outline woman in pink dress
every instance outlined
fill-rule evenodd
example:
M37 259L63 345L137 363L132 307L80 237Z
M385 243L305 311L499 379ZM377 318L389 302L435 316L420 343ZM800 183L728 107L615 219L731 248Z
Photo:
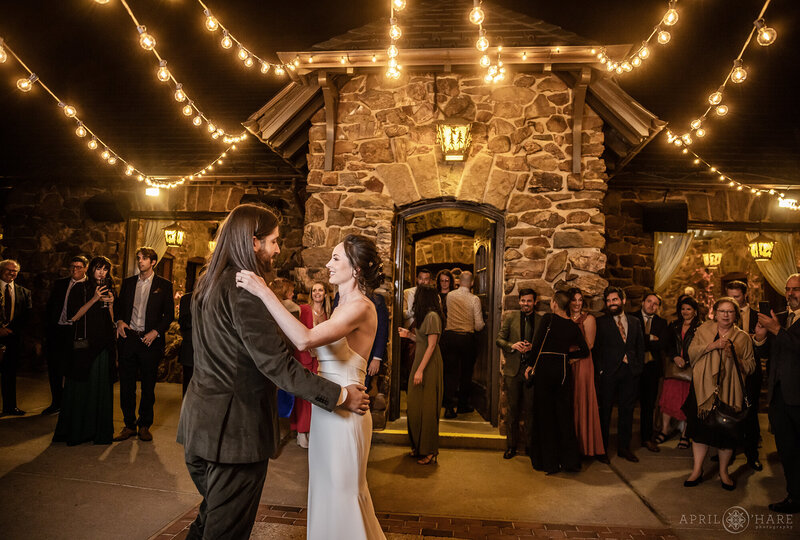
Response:
M321 282L315 282L312 286L308 304L300 305L300 321L309 329L328 319L331 312L331 304L325 284ZM303 448L308 448L308 436L310 425L312 407L310 403L295 397L295 403L290 417L291 429L297 431L297 444ZM313 350L307 351L302 351L295 349L293 354L296 360L306 368L316 374L318 370L318 360Z
M587 358L570 360L573 373L573 384L574 418L575 428L581 454L585 456L595 456L600 462L609 463L603 443L595 385L595 375L591 352ZM583 311L584 303L582 292L577 288L572 288L567 291L570 299L569 310L570 317L579 326L590 351L594 345L596 334L596 321L594 316Z

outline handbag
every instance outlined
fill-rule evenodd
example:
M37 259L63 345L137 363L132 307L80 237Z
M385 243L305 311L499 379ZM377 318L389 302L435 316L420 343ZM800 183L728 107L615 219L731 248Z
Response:
M735 368L744 396L744 402L740 411L722 401L719 396L719 386L722 369L719 371L717 377L717 384L714 395L714 402L711 409L702 421L707 427L725 432L729 437L737 438L739 425L744 421L748 414L748 411L751 406L739 368L735 352L732 348L734 370Z
M537 368L540 360L544 356L554 356L560 358L562 365L562 375L560 384L563 385L566 379L567 359L567 354L543 351L544 344L545 344L551 328L552 322L552 318L546 330L543 340L533 365L533 372L526 382L527 387L533 386ZM553 382L557 381L557 377L553 377Z

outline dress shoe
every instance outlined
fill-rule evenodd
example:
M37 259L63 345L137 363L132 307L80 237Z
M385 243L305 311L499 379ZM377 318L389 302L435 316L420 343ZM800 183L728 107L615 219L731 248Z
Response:
M599 462L606 464L610 464L610 460L607 454L601 454L595 456L595 459Z
M25 411L20 410L20 409L15 407L15 408L4 410L0 414L0 416L22 416L26 414Z
M758 458L752 460L748 460L748 466L754 470L757 471L762 471L763 469L763 465Z
M646 448L650 451L653 452L660 452L660 448L659 447L654 441L649 440L644 442L643 442L642 446Z
M639 461L638 457L629 449L619 449L618 452L618 456L623 458L628 461L635 463Z
M726 484L725 482L720 479L720 483L722 488L727 491L734 491L736 486L736 484L734 480L731 484Z
M44 409L41 413L43 415L50 415L59 413L61 409L59 406L51 405Z
M699 485L699 484L703 482L703 472L702 469L698 477L694 480L688 480L688 479L683 483L684 487L695 487Z
M136 436L137 432L135 429L124 427L118 434L114 436L112 440L116 442L123 441L128 439L134 436Z
M800 513L800 501L788 497L782 501L775 503L769 504L769 510L774 511L772 512L791 514Z
M296 442L299 447L307 449L309 446L309 440L308 433L298 433L297 435Z
M453 419L457 417L457 415L456 411L452 408L445 408L444 418L447 419Z
M507 448L503 455L504 460L505 459L511 459L517 455L517 452L515 448Z
M153 440L152 434L150 432L148 427L142 426L138 429L138 439L145 442L149 442Z

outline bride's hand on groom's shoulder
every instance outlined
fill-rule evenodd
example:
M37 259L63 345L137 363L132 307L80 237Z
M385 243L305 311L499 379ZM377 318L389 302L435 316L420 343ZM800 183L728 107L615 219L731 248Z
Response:
M364 415L369 409L369 397L366 391L366 387L360 384L352 384L345 387L347 391L347 396L344 401L340 406L357 414Z
M242 288L255 295L258 296L260 292L268 288L263 278L248 270L242 270L238 272L237 271L235 279L237 287Z

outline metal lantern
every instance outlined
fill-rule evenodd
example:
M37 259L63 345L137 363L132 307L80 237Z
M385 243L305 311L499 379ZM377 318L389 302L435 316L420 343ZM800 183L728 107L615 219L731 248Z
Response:
M163 229L167 247L181 247L184 241L186 231L176 222Z
M722 252L707 252L702 254L703 263L706 268L716 268L720 266L722 256Z
M437 139L441 147L445 161L464 161L467 156L471 142L471 123L460 121L448 121L437 124Z
M771 260L774 248L776 242L770 238L761 233L749 243L750 254L756 262L765 262Z

